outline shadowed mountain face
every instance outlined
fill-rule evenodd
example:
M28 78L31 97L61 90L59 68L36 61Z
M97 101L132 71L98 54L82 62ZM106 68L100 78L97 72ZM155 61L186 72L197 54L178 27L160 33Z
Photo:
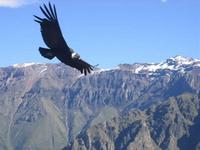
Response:
M119 65L117 69L103 70L105 69L98 69L88 76L83 76L77 71L61 64L28 64L16 65L0 69L0 149L16 150L39 149L45 150L68 149L103 149L107 150L122 149L139 149L143 150L160 149L187 149L191 147L194 149L198 149L200 139L197 133L199 126L200 78L200 61L188 58L178 56L157 64L147 64Z
M94 149L117 150L138 150L136 149L145 150L151 150L168 149L172 150L179 149L198 149L197 147L200 142L198 134L199 124L199 109L200 99L194 94L183 94L176 97L173 97L162 103L153 105L149 108L143 111L137 110L130 110L126 113L121 113L120 115L109 120L93 126L85 130L77 136L75 140L69 145L67 149Z

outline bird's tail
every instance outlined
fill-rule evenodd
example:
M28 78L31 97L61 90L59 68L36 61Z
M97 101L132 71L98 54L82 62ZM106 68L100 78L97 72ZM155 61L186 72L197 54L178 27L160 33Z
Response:
M39 51L42 56L49 59L53 59L55 56L50 49L44 48L39 47Z

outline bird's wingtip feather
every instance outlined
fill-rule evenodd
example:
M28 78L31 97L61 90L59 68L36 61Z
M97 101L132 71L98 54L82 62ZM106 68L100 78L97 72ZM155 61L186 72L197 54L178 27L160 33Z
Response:
M39 23L42 23L43 19L35 15L32 15L36 18L33 20Z

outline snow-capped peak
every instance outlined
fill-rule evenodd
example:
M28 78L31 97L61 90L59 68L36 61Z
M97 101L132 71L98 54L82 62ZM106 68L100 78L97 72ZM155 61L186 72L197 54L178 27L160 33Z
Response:
M23 68L28 67L34 65L38 65L42 63L29 62L31 63L16 64L13 65L14 68Z
M171 60L171 62L175 62L177 64L185 64L185 65L194 63L195 60L191 58L187 57L179 56L180 55L167 59L168 64Z
M132 71L133 73L140 74L145 74L147 73L151 75L152 74L154 75L163 71L168 71L166 70L173 71L177 71L184 72L193 68L199 68L200 66L200 59L194 59L186 57L180 56L176 56L168 59L167 60L160 63L136 63L132 65L127 64L119 65L118 68L112 69L97 69L91 74L96 74L101 73L107 71L122 69L123 70ZM35 65L41 65L41 69L40 74L47 71L47 64L37 63L32 62L30 63L18 64L14 64L13 67L16 68L22 68L29 67Z
M187 69L193 67L200 67L200 60L181 56L177 56L170 58L165 61L160 63L156 63L146 64L147 63L141 64L139 63L127 66L128 65L124 65L120 66L121 69L130 70L134 73L138 74L141 73L147 73L154 74L164 70L179 71L183 72Z
M172 59L176 61L189 61L194 59L191 58L182 56L178 55L169 59Z
M176 56L171 58L170 58L163 62L155 64L151 64L147 65L144 69L151 72L155 72L159 70L171 70L180 71L184 72L188 67L195 66L199 67L200 63L200 60L181 56Z

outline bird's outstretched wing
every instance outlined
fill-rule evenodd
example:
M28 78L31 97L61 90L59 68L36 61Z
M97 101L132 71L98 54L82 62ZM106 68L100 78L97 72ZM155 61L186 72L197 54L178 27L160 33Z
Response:
M67 44L64 39L58 22L56 9L54 4L53 6L49 3L48 9L44 3L44 6L40 8L45 17L46 18L41 18L37 16L34 15L35 19L35 21L39 23L41 27L41 31L43 39L45 43L50 49L42 48L39 49L40 52L42 56L46 57L44 58L52 59L55 55L56 51L60 55L56 55L57 58L67 65L68 65L77 69L82 73L83 73L86 75L92 71L93 70L93 66L82 60L79 55L74 52ZM63 56L63 55L67 55L71 57L69 57ZM61 53L63 52L63 49L65 53ZM53 50L54 52L51 51Z
M56 9L54 4L52 8L52 6L49 1L49 9L44 3L44 5L43 9L40 5L40 8L42 12L45 16L47 18L41 18L35 15L34 14L35 20L35 21L39 23L41 27L41 31L43 39L45 43L49 48L54 49L60 49L60 50L64 48L66 49L66 45L68 49L69 48L63 37L59 24L57 17L57 14Z
M68 65L77 69L82 73L84 73L86 75L92 71L94 67L83 60L79 58L74 58L70 61L70 65L69 63Z

